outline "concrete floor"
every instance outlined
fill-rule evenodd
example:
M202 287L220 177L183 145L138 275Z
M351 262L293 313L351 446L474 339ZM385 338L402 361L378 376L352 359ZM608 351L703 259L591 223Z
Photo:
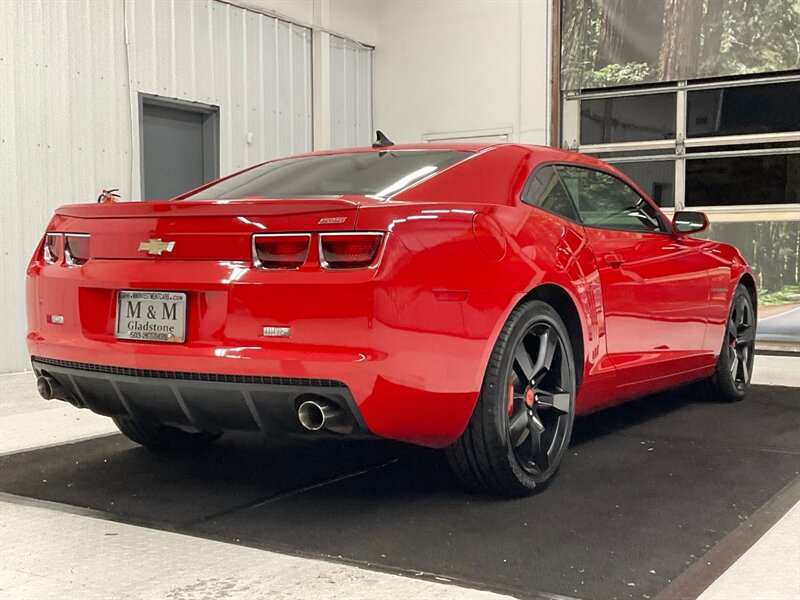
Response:
M385 574L341 564L274 553L110 521L99 513L0 494L0 599L105 598L194 600L204 598L243 598L300 599L334 598L485 599L503 596L422 579ZM36 394L32 374L28 374L0 375L0 454L59 444L117 432L110 420L59 402L45 403ZM798 600L800 593L800 503L795 506L701 595L702 600L734 600L739 599ZM800 387L800 358L758 356L754 376L754 383Z

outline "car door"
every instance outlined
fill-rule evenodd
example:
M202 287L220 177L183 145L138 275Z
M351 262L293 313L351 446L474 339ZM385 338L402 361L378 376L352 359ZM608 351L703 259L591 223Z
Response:
M714 360L703 351L709 300L709 287L706 257L695 243L683 241L672 234L670 226L650 202L617 176L597 169L561 164L556 169L573 201L598 264L605 319L607 350L616 369L620 388L630 387L637 393L642 382L657 388L660 383L667 385Z
M553 252L549 260L544 260L543 264L551 264L559 276L565 277L572 285L581 311L584 317L584 362L582 366L584 374L577 400L580 410L594 410L603 406L613 397L616 387L616 370L607 355L605 338L602 328L603 323L601 289L596 261L575 207L553 165L540 165L530 175L520 195L522 202L541 210L532 210L523 227L529 234L530 252L538 251ZM545 211L551 215L543 215L541 211Z

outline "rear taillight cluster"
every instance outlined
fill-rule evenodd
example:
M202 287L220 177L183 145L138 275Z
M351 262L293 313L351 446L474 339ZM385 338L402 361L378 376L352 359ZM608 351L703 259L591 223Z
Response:
M332 233L320 235L320 261L323 267L331 269L354 268L362 268L370 266L377 255L382 239L382 234L374 233Z
M375 263L380 249L384 234L379 232L317 233L319 264L324 269L334 270L368 268ZM297 269L306 263L312 243L312 235L307 233L295 233L293 234L257 234L253 236L252 254L254 266L260 269Z
M67 266L80 266L86 263L90 256L90 235L81 233L47 233L43 244L42 259L49 264L59 264L63 258L63 263Z
M308 254L311 238L311 234L294 234L290 235L278 234L265 234L253 236L253 259L255 267L263 269L296 269L303 265Z

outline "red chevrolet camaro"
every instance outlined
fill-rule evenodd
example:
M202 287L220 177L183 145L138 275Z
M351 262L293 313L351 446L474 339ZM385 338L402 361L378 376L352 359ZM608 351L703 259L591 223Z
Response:
M66 205L57 210L27 270L28 345L40 393L112 417L126 437L151 448L198 447L212 442L227 430L260 431L266 435L381 437L446 450L454 471L468 488L506 495L524 495L551 480L568 445L575 416L695 380L706 380L713 395L729 402L743 397L752 373L757 296L753 274L735 247L690 236L708 226L703 213L678 211L670 223L646 194L617 169L589 157L557 149L514 144L486 145L449 144L396 146L322 152L266 162L167 201Z

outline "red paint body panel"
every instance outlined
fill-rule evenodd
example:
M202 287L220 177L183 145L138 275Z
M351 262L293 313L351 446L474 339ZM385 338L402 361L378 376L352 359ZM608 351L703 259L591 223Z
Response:
M45 264L38 247L27 271L28 347L31 355L78 362L144 369L327 379L346 383L369 430L376 435L434 447L447 446L460 436L473 410L495 340L513 307L541 285L557 286L570 297L580 317L583 351L582 382L577 401L578 414L710 374L720 349L729 302L735 286L748 269L738 252L730 246L669 234L634 234L586 228L519 201L520 192L532 170L542 162L567 162L590 165L627 177L591 158L560 150L516 145L424 145L393 149L446 148L476 152L473 156L385 200L360 196L310 200L275 200L177 201L62 206L47 230L91 234L91 259L81 267ZM187 342L180 344L118 340L114 335L117 290L172 290L188 294ZM352 230L386 232L378 260L371 268L328 272L320 266L318 232ZM251 235L266 232L311 232L308 261L296 271L263 271L252 267ZM154 257L138 251L138 243L153 238L175 241L175 251ZM262 338L262 326L291 327L291 338ZM620 256L623 264L611 267L603 258L607 253ZM64 325L49 323L50 314L64 315Z

